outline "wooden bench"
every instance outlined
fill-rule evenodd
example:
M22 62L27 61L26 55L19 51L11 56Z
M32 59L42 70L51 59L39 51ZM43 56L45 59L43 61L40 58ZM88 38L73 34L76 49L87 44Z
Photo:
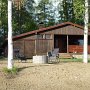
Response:
M67 53L59 53L59 58L70 59L74 58L73 57L71 54Z

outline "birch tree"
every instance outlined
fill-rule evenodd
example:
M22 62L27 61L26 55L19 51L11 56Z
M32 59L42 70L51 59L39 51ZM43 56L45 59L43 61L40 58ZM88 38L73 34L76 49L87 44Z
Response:
M13 48L12 35L12 0L8 0L8 69L12 69L13 65Z
M85 11L84 24L85 24L84 29L84 51L83 55L84 53L83 62L86 63L88 62L88 22L89 18L88 13L88 0L85 0Z

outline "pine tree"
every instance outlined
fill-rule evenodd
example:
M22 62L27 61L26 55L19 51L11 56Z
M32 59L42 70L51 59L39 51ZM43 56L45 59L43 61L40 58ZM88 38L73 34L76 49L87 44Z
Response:
M75 19L74 15L73 4L73 0L63 0L61 3L61 0L58 7L60 8L58 8L59 14L59 18L60 16L59 22L64 22L69 21L74 22L74 17Z
M50 0L41 0L36 8L36 22L42 23L41 22L43 23L45 27L50 26L55 24L55 20L54 16L55 16L53 8L53 4L50 2L48 1Z
M84 25L84 12L85 8L84 10L85 7L84 6L85 0L73 0L73 2L74 8L73 6L74 10L75 18L75 23L82 25Z
M23 0L25 1L21 0L18 0L18 2L15 0L15 2L13 4L13 31L14 31L13 35L15 35L27 32L33 30L37 29L37 26L34 20L34 16L33 18L34 12L34 6L33 5L34 1L32 0Z

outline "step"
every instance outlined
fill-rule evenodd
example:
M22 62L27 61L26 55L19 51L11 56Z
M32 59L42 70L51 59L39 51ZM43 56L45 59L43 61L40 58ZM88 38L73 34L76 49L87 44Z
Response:
M59 53L59 57L62 58L66 58L64 59L68 58L72 58L72 55L68 53Z

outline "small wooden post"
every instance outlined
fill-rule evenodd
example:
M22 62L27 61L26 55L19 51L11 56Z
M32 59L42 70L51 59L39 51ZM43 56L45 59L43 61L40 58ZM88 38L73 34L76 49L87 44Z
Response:
M67 37L67 54L68 52L68 44L69 46L68 38L68 34Z
M37 55L37 34L36 32L35 39L35 55Z

